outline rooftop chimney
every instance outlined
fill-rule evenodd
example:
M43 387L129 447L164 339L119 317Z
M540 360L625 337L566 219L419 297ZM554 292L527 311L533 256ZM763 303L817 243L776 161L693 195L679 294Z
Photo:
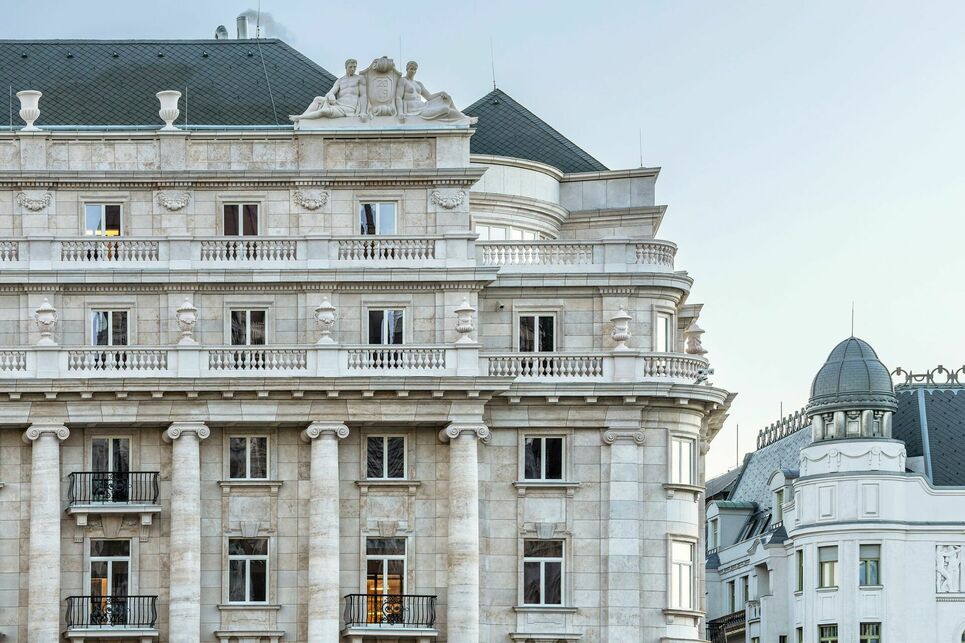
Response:
M240 40L249 38L248 31L248 24L249 20L247 15L242 14L237 17L236 21L237 27L237 38Z
M229 36L226 27L223 25L219 25L216 30L214 35L215 39L228 39Z

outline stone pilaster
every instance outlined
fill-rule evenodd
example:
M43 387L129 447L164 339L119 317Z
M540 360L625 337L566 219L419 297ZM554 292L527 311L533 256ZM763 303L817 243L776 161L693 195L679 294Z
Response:
M30 503L29 577L28 594L28 640L32 643L52 643L60 640L60 615L61 545L60 442L70 436L66 426L56 423L32 424L24 434L24 440L32 443Z
M339 493L338 441L350 435L348 427L339 422L314 422L302 432L302 439L311 443L310 475L311 479L309 530L308 595L308 640L321 643L337 643L339 639L339 598L340 576L339 541L339 516L340 512Z
M453 423L440 433L440 437L450 443L449 460L448 561L447 590L447 640L451 643L476 643L480 640L479 569L480 560L479 539L478 439L489 438L489 428L481 424L457 424Z
M200 635L201 542L200 441L210 436L210 431L206 425L200 422L175 422L163 434L164 441L172 443L172 463L170 553L169 619L168 640L172 643L185 643L198 642Z

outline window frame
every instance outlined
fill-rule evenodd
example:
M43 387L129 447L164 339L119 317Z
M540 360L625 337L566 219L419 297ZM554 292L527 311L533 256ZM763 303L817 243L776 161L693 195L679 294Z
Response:
M86 537L84 553L85 563L84 581L85 593L89 592L93 578L92 564L96 562L108 562L108 570L112 570L112 564L116 561L127 561L127 596L137 595L136 582L137 576L134 567L138 552L136 543L137 538L124 537L108 538ZM97 541L128 542L128 556L93 556L92 551L92 544ZM114 596L114 591L109 594L102 595L106 597Z
M727 582L727 598L728 602L727 607L727 614L736 612L738 603L736 579L733 579Z
M400 482L410 480L409 469L410 460L408 452L410 440L408 434L400 432L375 432L363 434L364 439L362 465L362 469L365 473L364 480L369 481ZM401 438L403 442L403 463L402 467L403 475L399 477L389 477L388 456L388 438ZM382 476L374 477L369 475L368 461L369 439L381 438L383 444L382 467Z
M226 453L225 458L226 465L225 480L234 482L251 481L267 481L272 479L272 437L266 433L241 433L233 432L226 435L225 444ZM252 439L264 439L266 443L265 448L265 477L251 477L251 457L252 453L251 444ZM232 477L231 443L233 439L245 439L245 477Z
M382 561L382 574L387 576L388 565L387 561L397 560L402 562L401 587L401 594L406 594L409 586L408 576L409 570L408 558L410 551L410 545L409 538L404 535L398 535L386 537L378 534L362 534L362 570L361 577L362 593L368 594L368 562L373 561ZM368 554L368 540L401 540L404 548L404 554ZM394 595L383 592L383 594L374 594L381 596L387 596Z
M882 622L859 622L859 643L881 643L883 639L882 632ZM864 632L866 627L877 627L877 632L873 634Z
M531 353L539 353L552 354L560 352L560 331L559 316L556 311L535 311L533 312L520 312L515 315L516 321L514 326L515 344L515 352L528 354ZM552 321L553 337L553 348L547 351L539 349L539 335L540 319L549 319ZM521 329L521 323L523 318L528 318L531 317L534 319L534 350L530 351L523 351L521 345L522 336Z
M805 559L805 553L803 549L795 549L796 565L796 592L804 592Z
M131 346L134 344L132 318L133 320L133 308L125 305L89 305L87 311L87 325L88 346L96 348L107 348ZM107 326L109 343L105 345L101 345L94 343L96 340L94 329L94 314L108 313L108 322ZM126 335L127 343L123 344L116 344L112 343L113 329L113 317L115 313L124 313L126 316Z
M225 580L224 594L226 604L235 605L263 605L270 604L272 592L271 572L272 568L271 557L273 550L271 538L265 535L257 535L250 538L234 534L225 536L225 557L226 563L224 568ZM251 561L265 561L265 597L264 601L256 600L250 600L252 586L251 579ZM245 600L231 600L231 561L244 561L245 591ZM246 554L242 555L229 553L232 540L263 540L266 544L266 554Z
M360 198L357 203L355 222L355 235L366 237L373 236L377 237L382 236L389 237L402 235L401 216L401 200L390 198L374 198L372 199ZM375 226L376 232L372 233L366 233L362 231L362 214L363 208L367 205L375 205ZM392 205L394 209L394 221L393 223L394 231L390 233L384 233L379 231L382 226L382 206Z
M378 304L364 306L363 325L363 343L368 346L403 346L411 342L410 317L409 306L401 304ZM401 312L402 322L402 342L397 344L393 343L384 343L374 344L370 342L370 313L380 311L383 313L382 320L381 337L385 340L387 329L387 317L384 313L387 311L397 311Z
M839 631L838 624L818 624L818 643L839 643ZM825 628L833 628L833 634L830 633L826 634L824 632Z
M231 199L223 199L218 202L221 215L219 222L219 230L222 236L232 239L249 237L258 237L263 236L262 212L263 210L263 204L261 200ZM227 233L225 208L235 205L238 209L237 215L238 219L237 224L238 234L230 235ZM254 206L256 219L255 224L255 234L244 234L244 210L245 206Z
M257 347L269 345L269 340L270 336L269 331L269 307L258 305L232 304L227 307L227 313L225 317L227 345L235 347ZM251 344L251 312L263 312L265 317L264 322L263 344ZM245 329L246 343L242 344L233 344L232 319L235 312L245 312Z
M697 606L696 550L697 542L691 539L671 538L668 549L668 557L670 564L669 585L668 589L669 599L669 605L671 609L688 610L696 610ZM690 554L689 561L678 561L674 556L674 545L687 545ZM682 594L684 577L680 572L686 568L687 591L689 598L688 604L684 604L680 599Z
M707 549L711 550L719 548L720 538L720 518L716 516L708 520Z
M882 547L881 543L858 543L858 580L859 587L879 587L883 586L882 575ZM875 583L866 582L869 575L868 571L869 567L865 564L867 560L876 562L874 573ZM863 547L873 547L877 548L877 557L873 558L867 558L863 556L861 551Z
M81 216L80 227L80 233L82 237L94 239L109 239L126 236L125 223L125 200L109 199L81 199L80 216ZM93 233L88 234L87 219L87 207L100 207L100 224L105 233L101 234ZM118 235L110 235L106 234L106 227L107 207L116 205L119 209L118 214Z
M566 589L568 585L566 578L568 567L567 560L568 546L567 539L560 537L540 538L535 535L520 538L520 562L519 597L521 606L531 608L563 608L567 603ZM560 572L559 603L546 603L546 567L547 563L560 563ZM526 563L538 563L540 574L540 603L527 602L526 589ZM561 553L560 557L548 556L527 556L525 552L526 542L559 542L561 547Z
M669 476L670 484L677 485L692 486L696 486L698 478L697 471L698 462L697 453L697 439L688 435L671 433L669 442L670 448L670 455L668 459L670 471ZM689 449L689 480L680 479L680 469L679 462L683 461L678 459L679 454L677 449L678 443L686 443Z
M568 478L567 456L569 451L567 443L568 435L554 432L541 433L533 432L526 432L521 435L519 445L520 451L518 480L524 483L554 483L565 482ZM527 447L527 440L540 440L544 443L541 448L540 477L536 478L527 477L526 465ZM546 478L546 463L548 455L545 442L549 439L560 439L560 478Z
M818 589L836 589L838 586L838 577L837 570L840 553L837 545L829 546L818 546ZM821 550L834 550L834 559L830 560L822 560ZM825 565L829 565L830 575L830 584L826 584L829 575L825 573Z
M675 307L668 303L655 303L653 307L652 318L652 331L651 335L652 341L652 352L659 353L674 353L676 346L676 323L677 311ZM666 327L665 350L661 348L660 336L661 320L665 318L667 319Z

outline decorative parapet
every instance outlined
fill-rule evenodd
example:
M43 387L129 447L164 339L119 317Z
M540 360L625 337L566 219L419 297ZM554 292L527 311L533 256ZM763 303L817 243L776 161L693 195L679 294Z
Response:
M758 435L757 440L757 449L761 449L790 435L811 425L807 417L806 410L803 408L782 418L761 430Z
M915 386L940 385L965 386L965 365L954 370L950 370L941 365L939 365L933 369L921 372L908 371L900 367L896 368L891 374L894 386Z

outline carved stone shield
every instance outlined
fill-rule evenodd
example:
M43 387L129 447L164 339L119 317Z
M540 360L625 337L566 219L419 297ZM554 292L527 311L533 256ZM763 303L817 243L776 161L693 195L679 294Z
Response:
M393 60L384 56L374 60L371 65L360 73L365 79L367 99L367 114L372 117L385 116L393 116L397 115L396 96L401 75L396 68Z

